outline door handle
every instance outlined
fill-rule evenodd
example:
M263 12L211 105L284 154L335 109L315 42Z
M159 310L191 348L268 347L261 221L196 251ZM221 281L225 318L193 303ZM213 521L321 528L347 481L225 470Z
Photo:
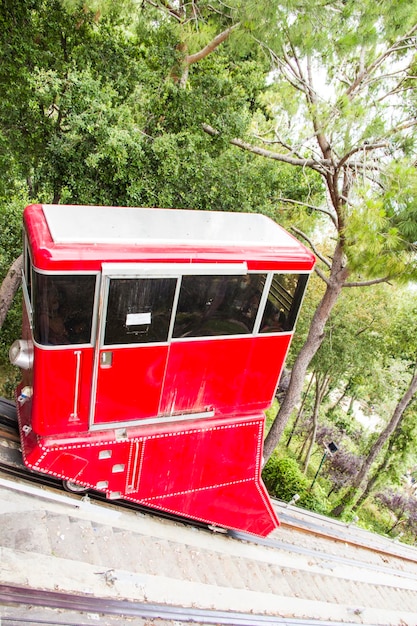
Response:
M73 411L70 416L70 420L71 422L79 420L78 413L78 407L80 388L80 381L81 359L81 350L75 350L74 353L76 360L75 382L74 397L74 402Z
M103 351L100 356L100 367L104 369L104 368L108 368L112 367L113 357L113 351Z

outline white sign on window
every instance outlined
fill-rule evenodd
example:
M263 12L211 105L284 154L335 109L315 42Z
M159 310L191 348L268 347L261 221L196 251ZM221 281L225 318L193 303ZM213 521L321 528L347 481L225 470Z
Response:
M132 326L149 325L151 322L151 312L144 313L128 313L126 317L126 326Z

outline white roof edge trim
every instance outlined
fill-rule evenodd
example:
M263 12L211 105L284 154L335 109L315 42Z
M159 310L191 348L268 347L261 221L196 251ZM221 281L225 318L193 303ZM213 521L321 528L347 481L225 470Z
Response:
M105 276L119 277L134 276L159 276L202 275L244 275L248 273L247 263L168 263L164 262L158 263L102 263L102 274Z

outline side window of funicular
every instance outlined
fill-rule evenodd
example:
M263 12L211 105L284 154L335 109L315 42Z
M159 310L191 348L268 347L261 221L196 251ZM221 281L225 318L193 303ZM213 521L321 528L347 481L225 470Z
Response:
M255 322L266 278L266 274L247 274L243 276L183 276L182 281L173 334L173 338L248 334L253 332Z
M305 289L307 283L308 275L304 274L274 274L260 327L260 333L267 333L291 331L294 327Z
M149 343L156 342L166 342L168 338L177 278L111 278L109 285L104 342L104 345Z
M32 276L33 286L34 337L37 342L43 345L63 345L91 343L92 339L91 335L92 331L94 302L96 283L96 275L53 275L41 274L35 271Z

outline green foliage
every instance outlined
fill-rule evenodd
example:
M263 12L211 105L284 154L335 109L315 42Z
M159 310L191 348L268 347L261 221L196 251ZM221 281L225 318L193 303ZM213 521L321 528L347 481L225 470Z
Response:
M392 520L389 510L372 500L365 503L357 514L349 510L343 517L344 520L349 521L354 517L360 517L357 521L358 526L372 532L377 533L382 535L386 535L387 528L389 528L390 520Z
M308 510L313 511L319 514L325 515L329 515L329 500L325 491L319 484L315 484L313 489L305 492L301 494L301 497L298 503L300 506Z
M416 242L417 238L417 174L415 166L404 159L391 163L384 173L384 193L383 197L385 210L391 218L393 224L401 237L412 244Z
M6 202L0 204L0 231L3 244L0 248L0 282L4 279L12 263L21 254L22 236L22 205L19 200ZM10 397L16 382L16 369L9 364L8 353L10 346L16 338L20 337L21 329L21 295L19 294L8 313L0 333L0 395Z
M174 82L171 73L177 61L181 34L175 21L154 18L150 14L125 3L123 10L117 11L104 2L88 5L79 2L67 3L65 12L57 0L36 0L31 4L19 0L16 12L4 13L4 34L9 33L6 48L20 51L5 59L3 77L6 91L0 107L0 141L3 145L4 165L12 181L16 175L28 182L30 196L41 201L108 204L132 204L261 211L273 215L277 198L295 176L281 175L273 164L255 165L254 159L229 149L228 138L243 134L250 121L250 112L258 107L257 98L264 85L265 59L251 52L234 64L225 46L192 67L186 90ZM216 142L202 132L201 122L209 123L224 131ZM10 32L11 22L15 22L19 30Z
M263 469L262 476L268 491L274 496L284 501L290 501L295 494L306 491L308 487L308 483L306 478L301 472L296 461L290 458L279 458L275 453L268 461Z
M340 407L336 407L327 413L328 419L341 431L345 434L349 436L355 436L359 429L358 423Z
M271 495L288 503L297 493L300 497L296 504L308 509L323 513L327 511L327 503L323 494L318 490L313 492L309 490L310 482L301 471L296 460L289 457L280 458L276 453L270 457L263 470L262 477L268 490Z
M383 187L380 193L370 193L370 188L364 188L361 192L361 201L351 211L345 234L349 243L347 250L350 265L353 271L361 271L366 266L369 278L383 275L401 277L405 281L415 277L416 267L414 262L410 262L410 253L414 248L414 244L417 239L416 219L417 213L417 174L414 166L403 160L391 162L387 168L381 170Z
M22 217L23 207L19 199L0 203L0 231L2 240L5 245L0 246L0 282L4 278L11 264L21 254L22 240Z

